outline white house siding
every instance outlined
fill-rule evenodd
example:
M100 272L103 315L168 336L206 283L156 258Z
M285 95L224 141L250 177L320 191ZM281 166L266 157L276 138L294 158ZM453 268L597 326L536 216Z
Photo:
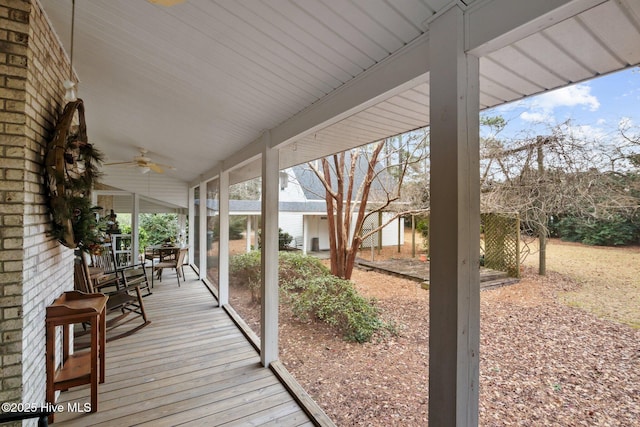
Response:
M400 219L395 219L382 229L382 246L393 246L398 244L398 226L400 226L400 244L404 244L404 222ZM379 218L378 214L373 214L365 221L364 230L370 230L379 226ZM363 242L362 247L370 247L371 243L372 239L374 246L378 246L378 234L376 233ZM382 217L382 224L386 223L395 214L387 212L383 212Z
M283 231L288 233L296 239L302 238L303 234L303 215L299 213L279 212L279 226Z
M326 215L319 216L315 215L306 217L308 222L307 250L312 250L312 238L319 238L319 250L329 250L328 224ZM382 238L382 246L393 246L398 244L398 223L400 223L400 244L404 244L404 222L400 219L396 219L383 229ZM378 226L378 215L374 215L365 223L365 227ZM383 213L383 223L394 215L391 213ZM378 239L377 234L372 236L374 245L378 245ZM367 239L362 246L365 247L370 247L369 239ZM354 214L354 221L356 219Z

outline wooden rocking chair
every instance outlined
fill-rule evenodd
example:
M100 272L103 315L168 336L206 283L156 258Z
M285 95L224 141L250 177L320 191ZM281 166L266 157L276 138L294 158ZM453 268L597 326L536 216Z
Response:
M143 323L116 335L108 336L108 341L130 335L151 323L147 318L140 289L142 282L127 283L125 272L104 270L100 272L101 267L89 267L86 257L82 256L75 263L74 268L76 289L82 292L91 293L99 292L108 296L107 307L107 331L111 330L116 327L125 323L124 319L130 314L137 314L142 318ZM108 314L119 312L115 317Z

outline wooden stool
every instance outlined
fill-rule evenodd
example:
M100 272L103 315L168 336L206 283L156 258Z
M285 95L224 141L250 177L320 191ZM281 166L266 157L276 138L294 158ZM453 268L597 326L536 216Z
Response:
M47 378L46 399L48 404L55 405L55 391L60 390L66 390L72 387L87 384L91 384L91 412L96 412L98 405L98 382L103 383L105 379L105 367L106 327L105 308L108 297L102 294L88 294L77 291L64 292L53 304L46 308L46 366ZM70 350L71 342L69 335L69 325L86 322L90 324L91 344L90 349L72 354ZM59 369L56 363L56 326L63 326L63 338L62 359ZM54 420L54 413L48 417L51 424Z

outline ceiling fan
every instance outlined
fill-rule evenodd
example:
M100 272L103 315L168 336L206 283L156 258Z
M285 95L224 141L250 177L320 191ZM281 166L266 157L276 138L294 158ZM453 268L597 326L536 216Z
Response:
M132 161L108 163L104 164L104 166L121 166L136 167L144 174L152 171L160 174L164 173L164 169L176 170L175 168L169 165L162 164L151 161L153 160L145 155L149 152L143 148L139 148L140 154L139 156L135 156Z

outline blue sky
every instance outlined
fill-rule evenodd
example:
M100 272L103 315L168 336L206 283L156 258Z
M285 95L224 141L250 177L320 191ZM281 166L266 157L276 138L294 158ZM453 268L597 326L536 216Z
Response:
M548 133L549 127L570 119L573 127L589 138L610 138L617 134L618 125L622 120L626 120L636 127L640 124L640 68L636 67L630 69L610 74L581 83L488 110L483 114L500 115L508 121L508 125L503 134L506 138L523 133L531 135L543 135Z

